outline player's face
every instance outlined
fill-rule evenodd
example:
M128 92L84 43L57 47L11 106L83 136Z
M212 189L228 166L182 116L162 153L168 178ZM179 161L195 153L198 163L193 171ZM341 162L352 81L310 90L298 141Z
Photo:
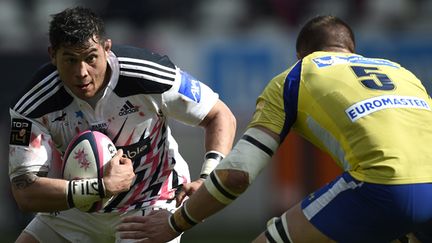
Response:
M51 49L49 50L52 62L57 68L59 75L65 86L69 88L76 96L84 100L92 98L96 94L105 87L110 77L110 73L107 62L108 54L111 48L111 41L107 40L104 44L99 43L96 38L90 38L88 44L85 48L63 47L58 48L54 53Z

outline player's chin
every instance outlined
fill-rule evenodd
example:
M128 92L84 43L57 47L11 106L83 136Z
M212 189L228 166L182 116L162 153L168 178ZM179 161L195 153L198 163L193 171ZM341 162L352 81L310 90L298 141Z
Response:
M95 96L95 92L93 91L87 90L83 90L79 89L74 92L74 93L77 97L81 99L86 100L93 98Z

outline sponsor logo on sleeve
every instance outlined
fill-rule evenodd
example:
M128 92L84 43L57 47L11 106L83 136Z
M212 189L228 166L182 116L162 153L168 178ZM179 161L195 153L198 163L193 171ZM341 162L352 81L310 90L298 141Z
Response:
M187 73L185 72L181 72L181 83L178 92L183 95L189 98L197 103L199 103L201 98L201 89L200 82Z
M30 144L30 140L32 124L30 121L23 119L13 118L12 121L11 127L10 144L12 145L16 145L27 146Z

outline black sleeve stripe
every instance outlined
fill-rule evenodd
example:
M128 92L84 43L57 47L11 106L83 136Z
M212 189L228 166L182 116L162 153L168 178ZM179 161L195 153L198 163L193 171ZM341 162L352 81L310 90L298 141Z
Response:
M171 84L175 79L175 77L167 77L157 74L151 72L138 70L134 70L133 72L129 71L124 71L126 70L121 68L120 71L121 75L126 76L133 77L137 77L142 78L148 81L152 81L161 83L166 84Z
M286 233L283 226L282 221L280 218L277 218L275 222L275 225L278 232L283 241L287 243L290 243L290 241L287 234Z
M125 45L116 45L116 44L112 46L112 52L118 57L119 61L130 61L134 63L146 63L150 62L152 66L158 67L164 70L175 70L176 67L169 58L169 57L165 55L161 55L152 51L148 49Z
M59 87L61 82L58 76L57 72L54 72L37 84L19 100L13 109L21 113L28 109L37 101L39 101L43 99L46 95L46 93L51 91Z
M265 232L265 235L267 239L270 243L277 243L268 231L267 229Z
M27 106L21 108L19 112L25 116L27 116L31 113L36 109L40 107L40 104L43 104L47 100L54 96L58 91L60 91L63 86L60 81L53 87L49 87L51 88L46 90L37 97L32 97L31 103L30 101Z
M152 75L171 80L175 80L174 79L176 75L176 71L175 68L167 67L154 62L147 60L130 58L120 57L117 59L119 60L120 70L125 72L130 72L134 73Z
M215 187L219 190L219 192L229 199L234 200L238 197L234 195L233 195L224 189L219 183L214 174L214 172L213 172L211 173L210 174L210 178Z
M119 82L114 89L114 92L120 97L125 97L134 95L139 94L160 94L168 90L172 87L172 84L166 84L152 81L136 77L131 77L125 76L121 74L119 78Z
M48 63L43 66L34 74L32 79L12 102L11 105L11 109L20 114L29 118L38 118L49 113L62 110L73 102L73 97L66 90L60 78L55 66L50 63Z
M175 79L176 73L171 71L162 71L151 68L153 67L149 67L138 65L131 65L127 66L123 64L120 64L120 69L121 71L132 72L132 73L135 72L140 74L144 74L153 75L162 78L173 80Z
M266 153L271 157L272 157L274 152L268 147L254 138L250 136L245 134L246 135L243 135L241 139L245 140L249 142L260 149Z
M147 49L130 46L120 45L113 45L112 51L116 56L119 63L120 74L119 81L114 89L114 93L121 97L123 97L140 94L161 94L170 89L175 82L178 72L176 67L167 56L162 56Z
M119 63L121 68L123 68L127 69L126 65L131 66L130 68L132 69L137 68L149 68L155 71L164 72L168 74L174 75L176 74L175 69L168 67L149 61L146 60L129 58L119 57Z

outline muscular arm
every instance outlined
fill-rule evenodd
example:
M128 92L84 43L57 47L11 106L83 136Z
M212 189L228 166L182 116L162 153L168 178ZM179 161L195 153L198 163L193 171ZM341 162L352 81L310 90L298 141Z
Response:
M16 177L12 179L12 192L20 210L28 212L51 212L65 210L69 208L67 197L68 182L67 180L51 178L46 177L46 173L28 173ZM129 190L130 186L135 175L133 171L132 160L122 157L123 153L120 149L115 156L110 161L108 165L103 179L105 188L105 194L108 196L115 195L121 192Z
M235 135L236 127L236 120L234 116L228 107L219 99L218 101L200 124L205 130L205 147L206 151L214 150L220 152L225 155L228 154L232 147Z
M31 212L50 212L68 209L66 194L67 182L66 180L48 178L41 174L28 173L23 175L13 178L12 183L12 192L19 207L22 211Z

